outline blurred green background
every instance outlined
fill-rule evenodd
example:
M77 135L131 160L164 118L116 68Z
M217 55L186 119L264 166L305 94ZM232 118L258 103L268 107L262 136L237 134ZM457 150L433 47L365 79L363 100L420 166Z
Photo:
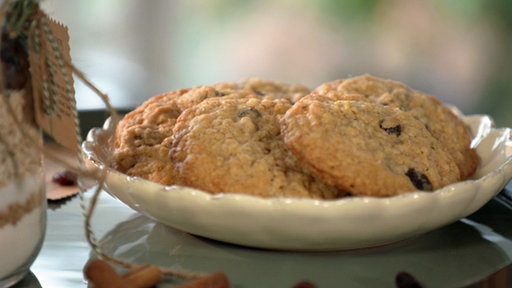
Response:
M422 0L311 0L245 1L225 0L211 1L189 0L164 1L124 0L46 0L41 3L47 13L68 26L70 35L73 61L98 87L109 95L114 105L121 109L130 109L155 94L174 89L222 81L233 81L253 76L293 83L303 83L313 88L325 81L366 73L401 81L414 88L435 95L445 102L456 105L465 113L485 113L494 117L498 126L512 126L512 67L509 54L512 48L512 1L467 0L463 1ZM99 109L104 107L98 98L77 82L77 97L79 110Z

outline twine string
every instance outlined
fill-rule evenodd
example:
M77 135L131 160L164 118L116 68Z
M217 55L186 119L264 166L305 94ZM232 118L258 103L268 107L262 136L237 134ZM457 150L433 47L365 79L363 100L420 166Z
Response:
M80 151L80 144L82 141L78 113L76 107L76 100L74 96L74 91L70 80L68 76L68 67L73 66L64 57L58 45L56 38L44 17L40 17L38 25L36 25L36 32L41 27L46 39L50 44L53 55L57 61L58 67L64 79L66 94L72 110L75 127L75 132L76 142L78 146L76 151ZM84 196L85 189L82 177L78 177L78 189L81 209L85 219L85 232L86 238L96 254L117 264L127 268L132 268L131 263L126 263L103 253L99 247L97 239L90 223L100 192L103 186L105 172L95 176L99 183L96 188L88 208ZM51 85L53 98L57 96L56 84L53 80L54 74L52 73L55 68L49 58L46 58L46 65L49 69L49 77L43 79L43 90L45 90L43 94L44 102L49 104L50 100L50 92L45 88ZM78 152L78 163L79 167L84 167L84 163L80 152ZM46 113L52 112L51 110L47 110ZM105 101L109 98L101 98ZM56 105L56 100L52 102ZM75 68L71 71L79 69ZM112 113L114 109L109 112Z
M43 81L43 109L46 114L50 116L54 115L57 109L57 93L54 88L52 95L50 95L47 76L45 73ZM37 29L38 25L37 24L40 18L37 18L32 25L33 29L32 40L33 45L32 47L37 54L41 53L41 46L40 37L41 37L39 29ZM53 66L46 63L45 64L50 78L53 79ZM50 99L53 95L53 99L51 101Z
M41 17L40 26L42 26L44 35L49 42L61 73L64 77L66 93L68 95L75 121L76 133L78 149L78 157L79 167L73 167L55 155L51 156L60 163L64 163L71 171L78 171L79 176L78 189L81 209L85 219L84 224L86 239L93 250L101 258L128 269L133 269L141 265L128 262L108 254L102 251L92 227L91 222L93 214L98 202L99 196L103 189L111 159L107 157L104 167L96 171L91 171L85 168L84 161L81 154L81 135L79 119L74 96L74 91L71 79L67 76L69 70L90 89L101 98L110 114L110 121L106 131L113 132L119 120L118 114L111 104L107 95L102 92L85 77L84 73L77 68L64 57L58 45L57 41L44 17ZM93 178L98 182L92 196L88 208L84 196L85 188L81 177ZM202 274L191 273L160 268L163 274L167 276L176 277L184 279L196 279L205 275ZM46 78L43 87L51 86L53 96L56 96L55 82ZM56 98L51 101L49 90L43 94L45 103L57 103ZM50 105L44 105L48 108L47 112L51 113L54 108ZM47 64L51 69L55 69L47 57ZM34 46L41 48L41 42ZM50 74L51 79L55 74Z
M4 136L2 131L0 131L0 143L4 148L7 154L7 159L9 159L13 169L13 173L14 179L20 179L21 177L20 173L20 168L16 160L15 154L11 146ZM4 99L5 106L9 115L9 117L13 118L14 122L19 122L18 118L15 115L14 108L10 105L12 104L8 101L9 97L9 94L5 93L7 94L1 96L5 98ZM21 127L21 124L19 124L19 127Z
M48 70L48 75L45 74L43 80L43 100L44 106L43 108L45 113L51 117L53 117L57 110L57 92L53 78L54 72L53 73L54 68L46 63ZM52 86L52 91L50 95L50 90L49 86ZM51 85L48 85L50 81Z

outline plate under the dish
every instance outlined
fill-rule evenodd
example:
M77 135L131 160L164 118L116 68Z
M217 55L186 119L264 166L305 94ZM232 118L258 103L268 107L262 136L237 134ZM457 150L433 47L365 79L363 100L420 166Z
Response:
M140 178L128 176L105 166L107 141L110 136L105 127L92 129L82 147L87 164L98 169L108 169L104 189L133 209L165 224L192 234L230 243L253 247L273 249L324 251L363 248L387 244L415 236L454 222L476 211L501 191L512 177L512 159L507 153L510 136L510 128L495 128L492 119L485 115L460 116L472 130L474 138L472 143L481 159L481 164L472 179L450 185L433 192L414 192L387 198L353 197L336 200L323 200L284 198L265 199L242 194L227 193L216 195L188 187L178 186L165 186Z

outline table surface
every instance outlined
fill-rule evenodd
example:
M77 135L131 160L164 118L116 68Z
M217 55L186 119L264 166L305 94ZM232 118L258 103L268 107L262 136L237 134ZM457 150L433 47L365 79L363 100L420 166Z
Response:
M333 252L293 252L260 250L222 243L191 235L163 225L135 212L118 200L102 192L92 223L94 231L100 241L103 251L124 260L136 263L150 263L175 270L206 273L218 271L225 272L233 287L293 287L297 282L308 281L319 287L395 287L395 276L402 271L408 272L426 287L463 287L512 263L512 205L503 201L503 196L512 197L512 181L500 194L478 211L468 217L447 226L414 238L390 245L369 249ZM85 239L82 211L79 196L49 204L47 233L43 247L29 274L16 288L31 287L88 287L81 271L91 255L91 250ZM181 281L169 279L157 287L172 287ZM90 200L93 191L86 191L85 202ZM504 285L512 285L509 272L508 277Z

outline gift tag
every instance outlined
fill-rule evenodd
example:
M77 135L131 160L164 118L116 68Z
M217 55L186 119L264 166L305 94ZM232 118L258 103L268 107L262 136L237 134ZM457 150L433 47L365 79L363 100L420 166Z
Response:
M67 27L55 21L41 11L31 27L29 38L29 59L36 120L37 124L58 143L74 152L78 152L79 130L74 92L70 51Z

